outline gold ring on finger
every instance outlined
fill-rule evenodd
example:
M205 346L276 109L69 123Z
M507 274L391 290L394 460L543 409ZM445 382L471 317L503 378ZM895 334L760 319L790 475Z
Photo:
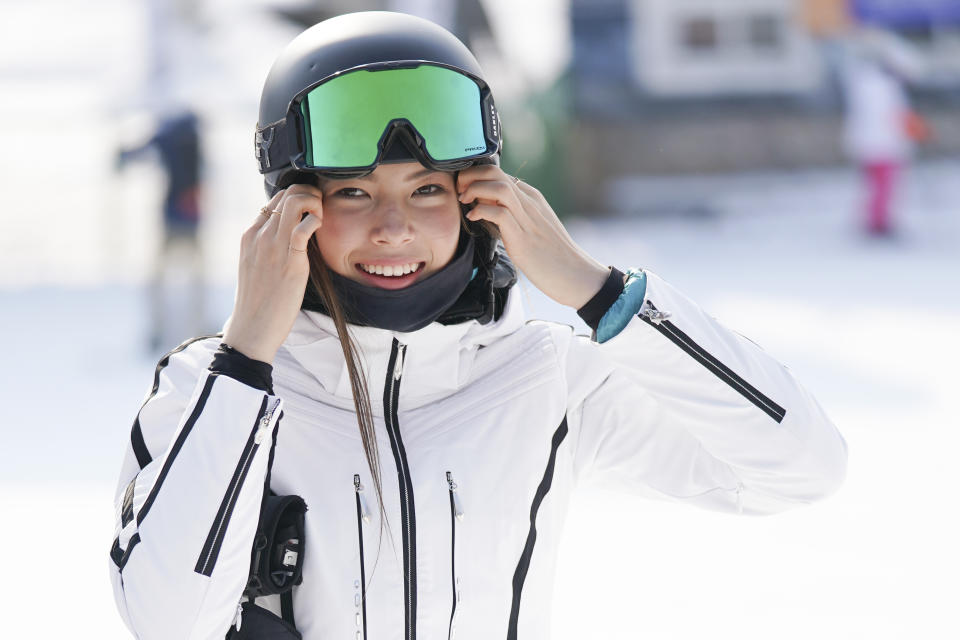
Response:
M265 206L260 209L259 214L262 215L266 216L268 218L270 217L271 211Z

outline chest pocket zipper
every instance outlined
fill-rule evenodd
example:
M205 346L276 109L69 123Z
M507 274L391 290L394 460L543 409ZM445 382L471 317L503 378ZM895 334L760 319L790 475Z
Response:
M451 472L447 470L446 475L449 494L451 518L451 565L452 605L448 636L448 640L452 640L456 629L455 622L458 605L461 597L459 585L459 579L456 574L455 564L456 554L456 534L457 522L463 519L464 513L457 490L458 486L454 480Z
M363 494L364 489L361 483L359 474L354 474L353 480L354 484L357 518L357 528L359 545L360 575L359 580L355 580L355 597L354 595L356 625L358 629L356 635L357 640L366 640L367 634L365 585L366 585L364 552L363 543L363 522L370 523L370 513Z

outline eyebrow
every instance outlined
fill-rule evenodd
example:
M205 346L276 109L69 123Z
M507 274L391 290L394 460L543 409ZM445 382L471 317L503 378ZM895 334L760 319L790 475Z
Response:
M441 172L428 168L424 168L403 178L404 181L409 182L415 181L432 174ZM378 181L373 178L373 173L357 178L357 180L375 182Z
M413 181L427 176L439 172L429 168L425 168L415 173L410 175L405 179L408 181Z

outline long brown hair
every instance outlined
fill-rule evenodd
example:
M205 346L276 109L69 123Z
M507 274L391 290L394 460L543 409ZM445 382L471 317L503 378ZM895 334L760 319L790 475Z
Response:
M312 236L308 242L307 255L310 268L309 275L309 283L319 295L323 304L334 323L343 353L349 377L356 416L363 447L374 486L380 518L380 537L385 526L389 529L384 506L380 468L380 462L368 387L359 349L348 329L343 308L334 291L329 269L320 252L316 237Z

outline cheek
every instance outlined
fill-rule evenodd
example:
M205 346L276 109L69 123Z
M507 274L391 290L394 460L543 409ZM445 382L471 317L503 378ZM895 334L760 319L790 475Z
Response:
M444 265L452 258L456 251L460 234L461 225L459 207L453 213L448 209L431 216L430 224L425 226L422 232L429 240L435 258Z
M347 224L341 216L329 215L325 212L322 226L314 234L321 254L329 267L341 275L352 275L352 268L346 261L350 251L357 245L356 230L356 225Z

